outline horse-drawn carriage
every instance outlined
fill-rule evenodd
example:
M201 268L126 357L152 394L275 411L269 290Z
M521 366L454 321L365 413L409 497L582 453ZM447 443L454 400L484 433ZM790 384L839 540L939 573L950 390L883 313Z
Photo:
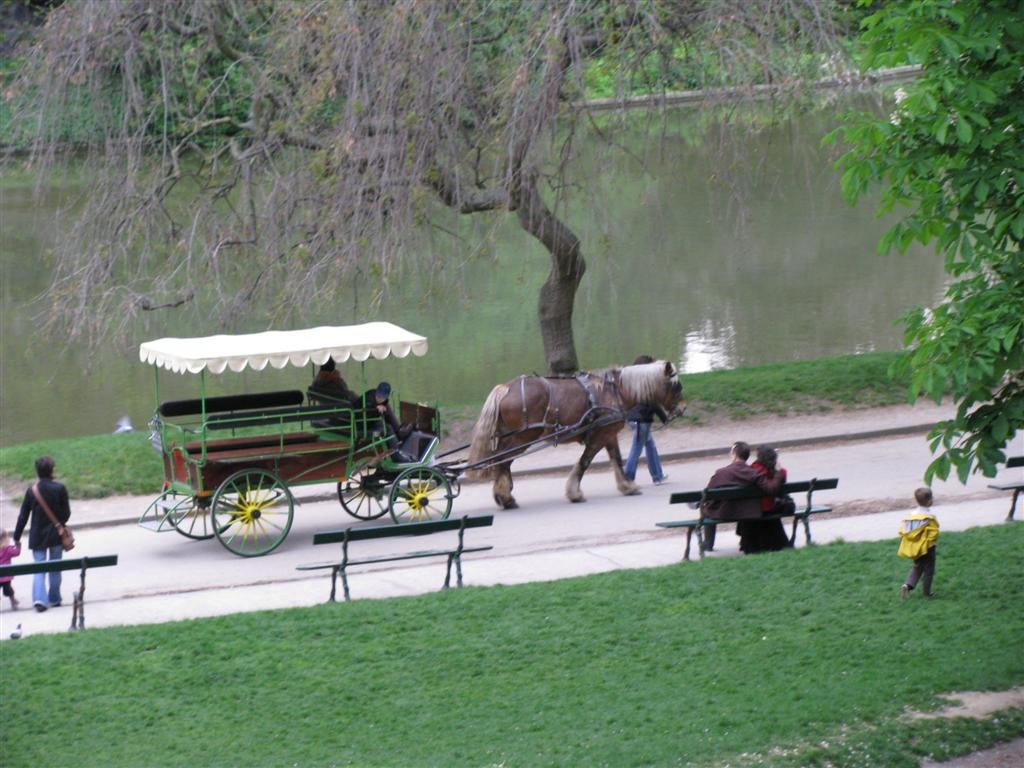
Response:
M494 388L476 425L472 444L439 454L440 419L436 407L400 401L398 417L404 428L400 446L375 408L314 388L207 397L206 375L274 367L321 365L332 359L337 363L426 354L427 339L391 324L379 322L353 326L192 338L165 338L140 345L140 360L155 366L157 408L150 425L154 446L162 456L165 478L162 493L145 509L139 525L158 531L174 530L191 539L217 538L229 551L245 557L270 553L284 541L292 525L294 510L293 486L336 481L340 505L355 518L369 521L389 513L396 523L448 518L463 472L480 472L494 477L494 499L502 509L513 508L511 463L523 454L558 442L583 442L584 452L567 481L566 494L571 501L583 501L579 482L597 451L607 449L620 491L628 495L639 490L623 476L617 438L630 407L648 401L676 414L682 395L675 366L663 360L569 377L524 376ZM199 398L161 402L160 369L199 375ZM468 458L439 461L469 448Z
M270 553L284 541L292 525L294 510L293 486L334 481L342 507L353 517L369 521L389 513L396 523L447 518L458 489L457 477L431 465L439 443L440 423L437 409L420 403L400 402L398 417L406 429L400 446L375 410L314 388L207 397L206 375L272 367L321 365L331 358L338 363L426 354L427 339L389 323L376 322L361 325L195 338L164 338L140 345L140 360L155 366L157 408L150 426L153 443L162 456L165 477L163 490L144 512L139 525L158 531L174 530L191 539L217 538L229 551L245 557ZM199 398L160 402L160 369L199 375Z

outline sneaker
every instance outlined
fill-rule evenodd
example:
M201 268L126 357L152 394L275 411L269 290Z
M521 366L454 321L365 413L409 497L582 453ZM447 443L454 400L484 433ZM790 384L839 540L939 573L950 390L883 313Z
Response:
M37 612L44 612L47 610L47 606L41 603L36 603L35 602L34 607Z
M654 483L656 485L660 485L664 483L668 480L668 475L664 475L659 479L655 480Z
M907 584L903 584L900 588L900 594L902 599L907 599L909 596L910 588Z

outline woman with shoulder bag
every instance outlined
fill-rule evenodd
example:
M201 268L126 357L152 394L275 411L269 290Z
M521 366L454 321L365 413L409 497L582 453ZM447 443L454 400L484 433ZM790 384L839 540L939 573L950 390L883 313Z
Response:
M29 531L29 547L36 562L61 559L64 551L74 546L74 540L66 524L71 515L67 491L64 485L53 479L54 461L50 456L40 456L34 463L39 480L29 488L25 495L14 532L15 543L20 544L21 535L31 515L31 523ZM61 605L61 571L34 574L32 596L35 609L40 612ZM49 588L47 589L47 575L49 579Z

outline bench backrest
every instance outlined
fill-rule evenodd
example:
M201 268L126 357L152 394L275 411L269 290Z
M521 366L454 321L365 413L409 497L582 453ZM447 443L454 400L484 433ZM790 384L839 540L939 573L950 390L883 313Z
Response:
M1011 468L1024 467L1024 455L1007 458L1005 465L1006 468Z
M734 500L741 499L760 498L764 495L756 486L724 486L716 488L673 493L670 497L670 503L695 503L703 501ZM799 481L786 483L782 487L780 493L785 494L802 493L820 490L830 490L838 487L838 478L817 478L809 481Z
M112 566L118 563L118 555L108 555L106 556L91 556L78 558L44 561L0 566L0 577L25 575L30 574L74 570L79 570L84 567L89 568Z
M300 389L268 392L210 397L205 399L205 410L206 414L226 412L298 406L304 402L304 396ZM203 413L203 400L198 398L185 400L169 401L161 404L158 409L161 416L169 418L179 416L198 415Z
M345 404L323 405L299 406L249 411L244 413L222 413L213 415L207 418L206 425L209 430L237 429L256 426L307 421L319 417L330 417L337 422L337 426L345 426L338 420L350 421L351 411Z
M491 526L493 522L493 515L477 516L391 525L365 527L315 533L313 541L314 545L392 537L425 535L439 532Z

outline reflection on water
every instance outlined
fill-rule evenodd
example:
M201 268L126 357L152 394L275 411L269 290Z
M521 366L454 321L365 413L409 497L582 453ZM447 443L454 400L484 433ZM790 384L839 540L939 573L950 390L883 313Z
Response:
M727 340L732 334L716 336L710 326L706 326L686 334L684 338L679 366L682 373L697 373L730 367L730 359L726 350Z
M942 260L929 249L913 249L905 255L878 256L875 245L888 225L875 219L871 205L850 209L841 198L831 161L817 147L826 122L820 115L798 126L737 143L747 162L742 165L673 137L651 145L647 158L610 153L596 145L579 162L578 192L565 216L581 240L588 267L576 304L574 324L580 364L588 369L628 363L641 353L672 359L686 372L900 347L898 316L912 305L931 303L943 288ZM537 294L550 266L546 252L517 226L513 214L445 218L443 230L459 235L425 233L426 248L444 256L445 270L409 264L379 307L368 308L354 282L349 299L309 311L309 317L291 327L389 320L430 338L426 357L343 365L340 369L353 387L387 378L403 398L477 407L495 384L545 368L536 315ZM172 318L146 318L128 344L91 353L61 350L32 337L36 321L26 302L45 287L47 238L57 236L54 199L35 206L28 190L9 186L0 190L0 259L2 302L0 446L41 438L112 432L119 417L127 414L139 429L154 408L153 371L138 361L138 343L163 336L201 336L219 332L196 307ZM293 369L206 377L209 394L305 387L313 371ZM161 374L161 399L197 396L197 377ZM255 310L230 332L265 331L266 316Z

